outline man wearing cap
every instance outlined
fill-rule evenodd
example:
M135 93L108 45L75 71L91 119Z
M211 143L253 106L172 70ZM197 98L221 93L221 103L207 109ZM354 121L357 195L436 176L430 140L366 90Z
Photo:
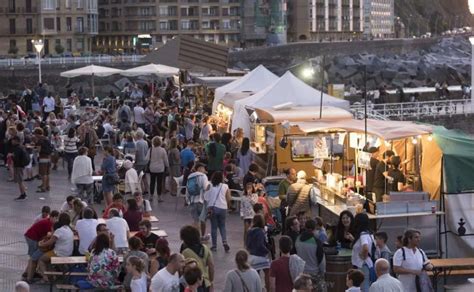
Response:
M189 175L187 182L187 198L190 204L191 215L193 219L193 223L196 228L200 227L202 239L204 240L208 239L206 235L206 212L205 212L203 195L205 191L210 187L209 182L207 178L206 172L205 165L201 163L197 163L195 167L195 171Z

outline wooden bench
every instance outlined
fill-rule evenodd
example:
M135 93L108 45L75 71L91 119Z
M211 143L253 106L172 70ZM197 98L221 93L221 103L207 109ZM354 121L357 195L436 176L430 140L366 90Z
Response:
M446 276L457 276L470 275L474 275L474 269L467 269L465 270L456 270L448 271L446 272ZM433 276L433 272L432 271L428 271L427 273L429 277ZM442 272L440 273L439 273L438 277L440 276L444 276L444 273Z
M56 284L56 288L60 291L80 291L80 290L77 286L69 284ZM122 285L118 285L116 286L107 288L107 289L102 288L84 289L81 291L115 291L123 289L123 287Z
M89 274L86 272L72 272L64 271L66 272L58 271L46 271L45 270L44 275L51 276L86 276Z

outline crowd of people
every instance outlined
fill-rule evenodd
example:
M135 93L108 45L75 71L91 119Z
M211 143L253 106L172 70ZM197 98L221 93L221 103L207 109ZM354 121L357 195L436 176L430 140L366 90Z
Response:
M327 246L352 249L352 268L347 274L348 291L414 291L415 279L431 267L425 253L419 247L420 233L414 230L407 231L393 255L387 247L387 234L383 232L371 233L366 213L354 215L348 211L342 211L338 226L333 230L326 230L327 225L322 218L313 215L313 208L317 203L313 188L304 172L287 169L275 195L267 192L248 138L244 137L242 129L220 134L207 111L191 107L170 80L153 94L147 90L124 89L124 97L100 107L89 106L72 91L68 92L68 102L55 99L41 85L33 91L28 89L20 96L10 96L0 115L0 148L11 181L18 183L19 193L16 202L28 199L24 181L40 180L37 193L54 191L48 176L57 169L61 158L73 188L62 206L57 211L46 205L24 234L28 249L29 261L18 289L23 289L27 283L50 283L51 257L85 256L87 260L84 270L88 275L74 282L80 289L123 287L133 292L154 291L213 291L216 272L213 254L221 248L228 254L231 250L226 225L229 214L237 211L242 220L242 250L235 250L235 268L226 273L224 291L329 291L325 279ZM153 214L152 205L171 200L171 196L185 195L183 202L190 214L189 224L180 229L181 249L172 253L167 239L154 234L149 218ZM373 168L384 182L389 176L385 165L390 161L395 170L400 163L388 151L384 156L384 167L377 165ZM38 106L26 104L26 95L38 97ZM373 187L379 197L377 178ZM391 276L397 273L398 280ZM210 222L210 235L207 227Z

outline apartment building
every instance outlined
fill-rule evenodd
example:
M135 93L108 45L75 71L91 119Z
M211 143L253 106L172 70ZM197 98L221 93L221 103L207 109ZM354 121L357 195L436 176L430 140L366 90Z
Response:
M99 34L95 43L97 50L109 53L116 52L145 52L161 46L176 35L187 35L203 40L230 46L239 44L240 38L240 0L99 0Z
M32 41L34 39L42 39L44 43L44 49L42 53L46 55L54 55L61 51L74 53L91 52L93 38L98 32L98 13L97 0L2 0L0 3L0 56L10 55L23 56L29 53L35 53Z
M364 9L364 39L385 38L389 38L394 36L394 23L395 19L394 12L394 0L365 0Z
M364 27L364 0L288 0L288 42L307 41L332 41L353 39L357 39L361 38Z

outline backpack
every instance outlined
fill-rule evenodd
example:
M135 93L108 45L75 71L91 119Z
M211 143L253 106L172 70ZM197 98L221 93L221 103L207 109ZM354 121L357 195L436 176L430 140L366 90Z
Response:
M25 167L30 164L30 156L26 151L24 148L20 147L19 150L21 154L21 156L19 160L20 164L20 167Z
M53 146L49 140L45 138L41 144L41 153L43 154L50 155L54 150Z
M119 115L121 121L125 123L126 122L128 122L129 118L127 111L126 112L125 108L122 108Z
M193 198L194 197L199 196L201 193L201 188L199 184L199 175L197 175L190 178L188 178L186 185L189 197Z

